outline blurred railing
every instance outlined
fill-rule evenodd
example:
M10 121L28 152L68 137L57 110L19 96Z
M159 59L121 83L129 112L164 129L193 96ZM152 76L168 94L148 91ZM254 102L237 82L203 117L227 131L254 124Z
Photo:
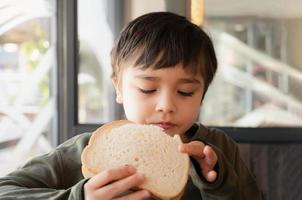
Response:
M12 66L12 63L7 63L7 60L0 60L0 160L0 177L16 168L29 158L38 154L47 152L52 149L51 143L49 137L49 133L51 125L51 121L54 117L55 107L54 95L49 95L46 101L42 97L42 93L39 88L42 82L49 77L55 64L55 47L47 39L45 35L49 35L54 34L48 28L45 22L54 17L53 1L37 0L18 1L16 0L4 0L0 2L0 39L2 39L0 45L0 53L2 57L12 56L8 62L12 62L18 66ZM42 38L46 40L45 52L31 45L32 51L36 55L30 54L28 58L20 52L25 49L20 49L23 43L30 41L36 41ZM39 27L38 31L44 28L47 34L41 34L35 35L35 31L27 26L33 23ZM5 46L13 45L16 48L11 52L6 52ZM27 61L33 57L35 64L28 70L29 65ZM51 87L49 82L46 87Z
M269 124L273 126L302 126L302 94L300 90L291 88L302 84L302 72L291 66L273 58L264 52L254 49L231 35L213 28L207 27L208 31L214 42L217 54L219 66L217 76L218 81L214 82L214 87L220 88L220 93L227 85L231 85L232 89L222 98L233 98L228 101L230 109L222 109L213 114L217 116L208 117L214 119L222 115L229 116L221 120L214 121L214 125L218 123L226 124L229 126L261 126ZM227 101L220 98L214 98L215 93L209 98L210 106L213 110L214 105L224 104ZM238 114L236 109L243 104L244 110ZM261 102L258 106L255 102L261 98ZM283 115L277 120L276 113ZM202 109L207 109L205 105ZM251 119L250 115L254 116Z

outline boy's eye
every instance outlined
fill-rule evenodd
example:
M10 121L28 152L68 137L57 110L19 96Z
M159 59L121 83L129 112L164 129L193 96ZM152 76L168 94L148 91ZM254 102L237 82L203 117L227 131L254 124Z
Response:
M139 91L145 94L150 94L156 91L155 89L149 90L147 90L139 88Z
M179 94L186 97L193 96L194 92L188 92L178 91Z

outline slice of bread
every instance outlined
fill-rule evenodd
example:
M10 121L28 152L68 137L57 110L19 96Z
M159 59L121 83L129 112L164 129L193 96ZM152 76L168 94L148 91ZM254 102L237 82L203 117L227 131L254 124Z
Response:
M155 199L180 199L184 190L188 179L189 163L189 155L178 152L178 147L182 142L178 134L173 137L168 135L159 127L151 125L142 125L134 124L126 120L121 121L115 121L104 125L95 131L91 137L88 144L83 151L81 156L82 164L82 172L85 178L91 177L104 170L121 166L126 164L134 166L138 172L143 173L146 178L145 182L138 187L150 191Z

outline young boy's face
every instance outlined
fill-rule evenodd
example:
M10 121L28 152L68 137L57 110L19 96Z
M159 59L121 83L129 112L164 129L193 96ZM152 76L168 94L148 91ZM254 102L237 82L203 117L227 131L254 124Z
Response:
M174 67L159 69L153 69L150 67L147 69L142 69L139 67L128 66L121 73L119 79L113 79L113 81L117 95L117 102L123 104L126 116L128 120L141 124L154 124L161 127L169 134L182 134L192 126L198 115L204 89L202 76L199 74L193 74L184 70L180 64Z

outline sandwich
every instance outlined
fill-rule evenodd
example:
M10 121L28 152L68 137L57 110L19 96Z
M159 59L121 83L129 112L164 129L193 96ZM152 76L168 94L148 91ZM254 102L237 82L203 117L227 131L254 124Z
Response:
M106 124L97 129L92 135L87 146L84 149L81 156L82 166L82 173L85 178L89 178L105 170L118 167L124 165L132 165L141 173L145 175L145 181L135 189L145 189L149 191L154 199L159 199L166 200L170 199L175 200L181 198L188 180L189 166L189 155L178 152L178 147L182 142L179 135L170 136L165 133L162 128L152 125L139 125L126 120L114 121Z

